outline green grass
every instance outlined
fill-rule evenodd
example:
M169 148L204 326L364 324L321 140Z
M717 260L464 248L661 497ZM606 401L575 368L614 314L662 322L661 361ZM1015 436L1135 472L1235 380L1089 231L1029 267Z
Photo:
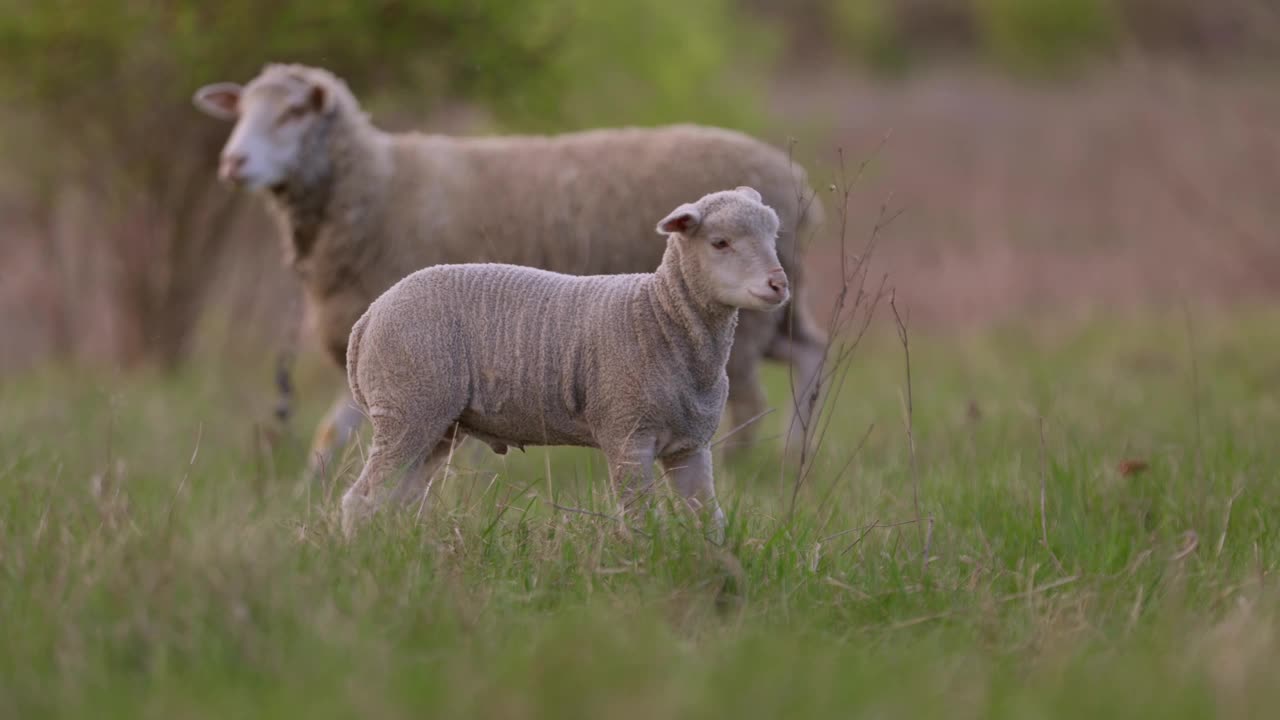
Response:
M887 332L869 339L856 357L815 470L790 517L791 488L770 448L716 472L732 520L724 549L706 544L675 513L658 513L628 538L605 520L548 504L607 511L600 457L591 452L535 449L501 458L468 452L422 517L393 513L347 544L336 530L337 497L359 464L353 455L337 488L299 487L300 450L254 451L250 421L271 406L265 363L193 368L176 378L124 377L64 367L2 379L0 404L0 717L841 717L1264 717L1280 700L1275 571L1279 539L1280 317L1271 312L1192 316L1193 344L1182 317L1107 318L1065 333L1012 330L967 338L912 337L917 474L914 483L903 424L902 350ZM312 366L304 376L302 421L313 422L337 377ZM918 513L934 519L927 570L922 562L923 524L913 524ZM1125 478L1115 468L1124 458L1145 460L1148 471ZM772 370L769 396L785 399L783 374ZM863 448L844 473L836 474L865 434ZM1048 514L1040 523L1041 482Z

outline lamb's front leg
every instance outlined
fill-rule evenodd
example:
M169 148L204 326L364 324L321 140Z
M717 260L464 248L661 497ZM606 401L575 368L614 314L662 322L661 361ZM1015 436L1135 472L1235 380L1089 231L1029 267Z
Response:
M712 454L709 448L702 448L688 453L663 457L661 461L670 483L696 513L708 513L712 522L712 536L716 543L723 543L726 520L716 498L712 470Z
M617 493L624 516L633 516L643 510L642 500L650 495L654 485L653 472L653 464L655 457L655 444L652 437L630 436L622 440L603 448L609 465L609 473L612 486Z

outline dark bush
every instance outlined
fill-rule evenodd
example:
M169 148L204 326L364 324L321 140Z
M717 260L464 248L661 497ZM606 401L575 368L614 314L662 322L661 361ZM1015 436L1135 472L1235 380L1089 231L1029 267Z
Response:
M72 186L91 201L97 218L92 233L72 250L105 253L118 354L127 362L151 359L170 367L185 355L236 210L236 196L213 184L214 159L228 127L198 114L189 103L194 89L208 81L249 79L266 61L294 61L326 66L343 76L366 102L391 101L415 117L459 98L484 104L503 127L551 129L605 122L650 122L691 119L726 123L751 116L752 101L732 80L730 54L751 43L768 46L736 21L729 0L661 0L627 5L586 0L372 0L351 3L332 0L39 0L0 0L0 102L12 108L9 123L28 132L0 134L12 170L31 180L27 189L38 205L52 193Z

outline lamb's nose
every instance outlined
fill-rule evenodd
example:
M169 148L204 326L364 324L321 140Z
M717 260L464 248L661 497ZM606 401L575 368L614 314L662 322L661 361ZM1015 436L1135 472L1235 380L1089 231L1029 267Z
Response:
M224 155L221 160L219 173L222 179L229 180L237 178L247 161L247 155L238 153Z
M769 274L768 285L774 292L780 294L786 290L789 284L785 271L781 268L774 268Z

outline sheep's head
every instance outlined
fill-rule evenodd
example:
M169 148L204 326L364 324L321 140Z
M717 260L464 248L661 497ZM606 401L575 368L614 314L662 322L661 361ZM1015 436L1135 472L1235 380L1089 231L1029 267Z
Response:
M735 189L708 194L695 202L681 205L659 223L656 230L682 244L683 253L693 262L711 295L718 301L734 307L758 310L768 310L782 306L789 298L788 280L776 254L776 240L780 225L776 212L762 201L761 195L751 187L742 186Z
M343 86L331 76L318 69L301 66L270 65L246 86L225 82L208 85L197 91L193 99L195 106L210 116L236 123L221 153L219 176L223 181L257 190L279 186L299 169L309 137L323 118L333 113L337 102L336 94Z

